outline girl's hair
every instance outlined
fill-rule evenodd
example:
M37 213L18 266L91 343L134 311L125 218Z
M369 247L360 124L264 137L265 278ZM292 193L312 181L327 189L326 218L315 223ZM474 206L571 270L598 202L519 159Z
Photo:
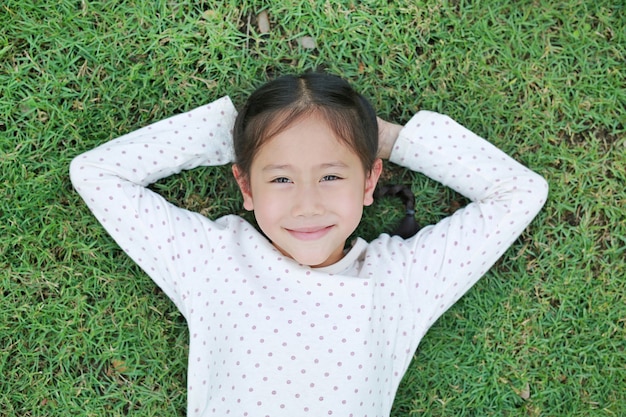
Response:
M384 197L399 197L405 206L405 215L401 221L390 234L399 236L406 239L416 234L419 230L420 226L415 217L415 197L409 186L404 185L388 185L384 186L377 186L374 194L374 198L377 199Z
M249 175L251 165L256 154L263 144L301 118L316 113L326 121L333 131L360 159L366 171L370 171L376 158L378 147L378 128L375 110L365 98L354 90L348 82L339 77L324 73L309 72L298 76L288 75L274 79L252 93L236 118L233 134L235 161L245 175Z
M233 140L236 163L244 175L249 176L253 160L260 148L270 139L283 131L300 118L316 113L324 119L333 131L359 158L366 172L370 172L377 157L378 145L378 124L375 110L366 98L354 90L346 80L330 74L317 72L310 72L298 76L288 75L277 78L263 85L252 93L237 116L233 131ZM410 189L404 186L378 187L376 198L386 195L402 197L407 209L406 216L393 234L406 238L415 234L419 228L414 217L414 197Z

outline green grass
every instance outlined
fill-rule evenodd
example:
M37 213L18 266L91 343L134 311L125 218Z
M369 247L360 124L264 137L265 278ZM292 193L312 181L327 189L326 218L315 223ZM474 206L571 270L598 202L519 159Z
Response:
M0 6L0 404L1 416L184 416L187 337L185 323L170 302L113 243L73 191L67 175L69 161L78 154L130 130L228 94L239 106L254 87L276 75L321 67L346 77L372 100L382 116L403 123L419 108L445 112L544 175L552 186L549 201L537 219L489 273L431 329L423 341L400 388L393 416L626 416L626 191L626 31L626 9L622 1L395 1L291 1L273 2L228 0L221 2L113 2L60 0L55 2L6 0ZM178 204L214 216L243 210L227 168L189 171L152 186ZM463 198L419 175L389 166L388 181L410 183L419 194L420 222L430 223L450 213ZM360 235L370 238L391 225L402 214L398 202L384 201L368 209ZM256 14L263 9L270 14L271 32L261 36L256 27ZM303 36L315 37L317 49L303 49L296 41Z

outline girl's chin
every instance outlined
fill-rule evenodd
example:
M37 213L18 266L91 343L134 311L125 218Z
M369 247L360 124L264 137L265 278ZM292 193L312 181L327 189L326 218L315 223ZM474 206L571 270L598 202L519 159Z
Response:
M330 254L319 254L318 256L314 256L310 253L291 253L283 249L274 243L274 246L285 256L297 262L302 265L311 267L312 268L316 268L328 266L333 264L339 261L343 256L343 249L334 252Z
M291 257L295 260L300 264L308 266L312 268L316 268L328 266L333 264L339 261L343 256L343 249L338 253L333 253L328 256L324 255L317 257L306 256L298 257Z

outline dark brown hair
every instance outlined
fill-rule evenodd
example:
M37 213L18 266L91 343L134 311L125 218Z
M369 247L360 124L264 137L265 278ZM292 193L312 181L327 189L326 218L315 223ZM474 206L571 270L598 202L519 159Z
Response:
M375 189L374 198L379 199L383 197L398 197L403 203L405 207L405 214L403 218L393 231L389 234L399 236L406 239L414 235L420 230L420 226L416 219L415 212L415 197L409 186L405 185L390 185L380 186L380 185Z

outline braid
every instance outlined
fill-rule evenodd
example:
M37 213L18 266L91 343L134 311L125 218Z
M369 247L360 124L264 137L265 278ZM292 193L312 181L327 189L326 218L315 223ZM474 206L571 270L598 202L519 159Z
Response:
M415 235L419 231L420 227L415 217L415 197L409 186L403 185L387 185L377 187L374 194L375 199L383 197L399 197L405 206L406 214L404 217L391 234L407 239Z

